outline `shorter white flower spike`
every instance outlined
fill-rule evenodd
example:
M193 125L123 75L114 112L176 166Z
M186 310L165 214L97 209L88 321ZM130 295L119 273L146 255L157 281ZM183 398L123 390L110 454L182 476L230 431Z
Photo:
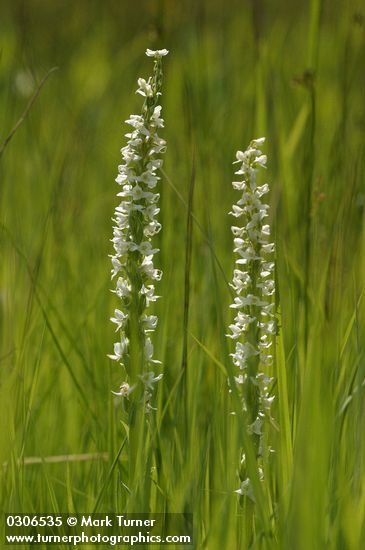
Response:
M263 429L265 422L274 423L271 414L271 405L275 397L269 393L273 379L263 372L272 362L271 348L276 329L274 317L274 303L275 283L273 275L274 265L272 258L275 248L273 243L269 242L271 226L263 221L268 215L269 206L262 202L262 197L269 192L269 184L258 185L257 178L258 171L266 167L267 157L260 149L266 139L262 137L252 141L245 151L237 151L234 163L241 165L235 173L240 176L232 185L234 189L240 191L240 198L232 207L230 214L237 219L232 227L235 257L235 265L231 286L235 292L234 300L230 307L236 311L234 322L229 327L231 333L226 335L235 342L235 351L230 354L238 373L234 377L243 410L250 419L246 428L249 434L258 439L258 455L263 456L265 446ZM237 493L255 500L251 481L248 477L242 481ZM254 407L248 401L252 395L256 396Z

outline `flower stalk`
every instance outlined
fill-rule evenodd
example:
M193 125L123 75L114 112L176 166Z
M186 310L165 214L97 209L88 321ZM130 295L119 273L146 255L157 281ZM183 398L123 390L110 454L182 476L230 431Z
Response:
M152 400L156 383L162 378L162 374L155 375L154 368L160 362L155 359L151 335L155 331L158 320L156 316L147 314L146 309L160 297L155 294L155 282L161 280L162 272L154 267L153 258L160 251L152 245L152 239L161 229L161 224L157 221L159 194L155 190L160 179L158 172L163 163L161 156L166 151L166 142L158 134L159 129L164 127L164 122L161 117L162 59L169 52L165 50L152 51L148 49L145 54L154 60L153 75L147 80L139 77L137 93L144 98L141 114L137 115L132 114L126 122L132 129L126 135L128 142L121 150L123 162L118 168L119 173L115 181L122 187L117 196L122 198L121 203L116 207L113 220L115 224L113 230L112 279L116 277L116 286L114 290L120 301L120 307L116 309L111 321L115 324L119 339L114 345L114 353L108 356L121 365L124 375L119 391L113 393L122 398L128 414L130 453L130 482L132 490L136 482L136 474L143 459L141 452L145 438L144 428L146 417L154 409Z
M254 449L258 463L258 474L262 476L260 462L266 458L270 450L265 440L265 424L272 423L271 406L274 398L269 391L273 380L267 373L272 361L271 348L276 328L273 297L275 292L273 255L274 251L274 244L270 242L270 226L264 221L268 216L269 206L262 201L262 197L269 192L269 184L257 185L257 173L266 166L267 157L259 150L266 138L252 140L246 152L238 151L236 155L236 161L241 167L234 173L239 177L233 183L233 188L241 192L241 196L237 203L233 205L231 215L242 223L231 227L234 239L235 266L231 286L235 293L234 302L230 307L236 311L234 323L229 326L231 332L227 336L235 341L235 350L231 355L236 371L235 381L246 423L246 428L251 435ZM243 454L240 473L241 485L237 492L254 500L251 482L246 472L245 455Z

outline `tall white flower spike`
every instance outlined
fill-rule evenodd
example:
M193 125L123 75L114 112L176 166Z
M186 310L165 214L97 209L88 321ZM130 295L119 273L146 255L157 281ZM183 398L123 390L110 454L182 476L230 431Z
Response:
M118 195L123 201L115 208L113 235L112 241L115 253L111 256L112 268L112 279L117 276L115 292L121 302L111 319L121 337L114 345L114 353L108 356L122 365L126 379L121 383L120 391L113 394L129 399L130 395L141 382L144 386L143 394L146 412L152 410L151 400L154 385L161 379L162 375L154 376L150 366L159 362L153 358L153 347L151 336L157 325L157 316L146 315L145 309L159 298L155 293L154 282L161 280L162 272L154 267L153 258L159 251L152 243L152 239L161 229L161 225L157 220L159 195L155 190L160 179L158 172L164 161L159 157L166 151L166 143L156 132L164 126L159 103L162 83L162 57L168 54L166 49L154 51L148 49L145 54L154 59L153 75L147 80L139 77L137 93L144 97L141 115L132 115L125 121L131 127L131 131L125 134L128 139L127 145L121 149L123 162L118 168L119 173L115 181L122 187ZM136 371L135 361L132 357L131 342L134 334L135 347L140 347L142 369Z

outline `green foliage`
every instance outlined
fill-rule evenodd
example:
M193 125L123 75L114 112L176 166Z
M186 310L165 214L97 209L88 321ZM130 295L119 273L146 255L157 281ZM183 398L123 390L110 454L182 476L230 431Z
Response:
M56 66L25 119L3 151L0 161L1 272L0 287L1 352L0 417L1 508L9 512L126 511L128 474L126 428L122 424L119 406L110 392L120 383L118 367L108 359L114 337L109 319L116 305L109 277L116 169L127 129L121 122L137 109L140 100L133 93L137 77L149 75L149 62L144 55L145 47L170 49L164 68L164 136L168 144L162 182L158 265L165 273L158 287L156 354L164 363L165 375L159 385L158 410L152 433L153 465L145 475L145 511L194 512L196 548L247 548L246 502L239 502L237 467L244 431L233 411L226 380L233 375L225 333L231 320L229 280L233 263L229 210L235 198L231 187L233 154L257 136L265 134L272 223L277 249L277 282L280 331L276 344L276 398L273 413L280 426L272 446L276 449L263 483L253 480L258 489L253 548L294 550L359 549L365 545L365 443L364 439L365 341L363 297L365 278L364 178L365 158L365 12L360 0L296 2L285 0L174 2L170 0L127 2L16 0L2 4L0 71L1 144L12 130L45 72ZM109 453L98 459L23 464L24 458L88 453ZM188 204L192 204L190 233L191 257L185 252ZM194 165L194 201L188 199Z

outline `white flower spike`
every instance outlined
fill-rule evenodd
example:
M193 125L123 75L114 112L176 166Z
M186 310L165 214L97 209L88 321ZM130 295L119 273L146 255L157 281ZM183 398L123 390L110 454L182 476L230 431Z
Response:
M263 372L273 362L270 350L275 332L274 305L275 282L274 277L274 244L270 242L270 225L263 221L268 215L269 206L262 202L262 197L269 192L268 184L257 186L257 174L259 170L266 167L267 157L258 149L264 144L265 138L261 137L252 141L246 151L237 151L235 164L241 164L235 174L240 176L240 181L233 181L233 188L241 192L240 199L233 205L230 213L236 220L232 230L234 238L235 267L231 286L235 292L234 302L230 307L236 311L234 323L229 326L231 334L226 335L235 342L235 351L230 355L237 370L235 378L237 390L248 421L247 430L254 438L257 455L261 457L267 453L265 446L263 429L265 422L272 422L271 405L274 398L270 392L272 379ZM250 480L245 477L237 493L253 498Z
M113 219L114 223L112 243L115 251L111 257L112 267L112 278L117 277L115 292L121 302L111 319L120 335L119 341L114 344L114 353L108 356L118 362L124 367L127 379L114 394L128 399L139 383L143 383L145 408L147 412L153 410L151 402L154 385L162 378L161 374L155 376L150 369L152 365L160 363L153 358L153 347L151 336L157 325L157 316L146 315L145 309L159 298L155 293L154 281L159 281L162 275L161 271L154 268L153 258L160 250L152 245L152 237L161 230L161 225L156 218L159 212L157 205L159 198L156 187L160 179L158 172L164 162L159 156L166 150L166 143L156 132L164 126L159 103L162 81L162 58L169 52L165 49L154 51L147 49L146 56L154 58L154 74L148 79L139 78L137 93L145 98L141 115L132 115L125 121L132 129L126 136L129 142L121 150L123 162L118 168L119 173L115 181L121 186L121 191L117 194L122 200L115 210ZM139 344L143 358L143 370L132 378L131 357L132 338L130 333L132 322L137 324Z

